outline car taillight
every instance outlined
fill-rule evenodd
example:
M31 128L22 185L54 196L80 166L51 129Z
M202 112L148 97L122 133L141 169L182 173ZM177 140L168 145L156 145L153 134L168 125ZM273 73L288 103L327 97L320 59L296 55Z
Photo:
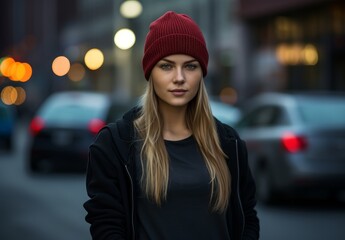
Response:
M99 119L92 119L89 123L88 128L91 133L96 134L98 133L101 128L105 126L106 123L103 120Z
M296 135L297 134L291 133L285 133L282 137L281 142L282 140L282 144L285 150L291 153L295 153L306 149L307 147L307 141L305 137Z
M34 118L33 118L30 124L30 131L32 135L37 135L44 127L44 120L40 117L36 117Z

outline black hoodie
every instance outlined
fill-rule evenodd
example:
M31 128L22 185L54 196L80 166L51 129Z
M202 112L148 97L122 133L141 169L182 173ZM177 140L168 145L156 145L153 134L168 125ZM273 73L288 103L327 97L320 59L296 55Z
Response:
M133 120L138 116L138 108L135 108L125 114L123 118L115 123L109 124L100 131L89 150L89 157L86 181L87 192L90 198L84 205L87 212L86 221L91 224L90 229L93 240L131 240L138 239L136 235L136 210L135 195L137 191L134 161L134 156L135 132L133 124ZM255 193L255 185L248 165L247 156L247 152L245 144L239 137L236 131L230 127L216 120L217 129L223 150L228 157L228 164L231 175L231 195L230 204L227 210L229 221L230 236L232 240L240 240L259 239L259 221L255 208L256 204Z

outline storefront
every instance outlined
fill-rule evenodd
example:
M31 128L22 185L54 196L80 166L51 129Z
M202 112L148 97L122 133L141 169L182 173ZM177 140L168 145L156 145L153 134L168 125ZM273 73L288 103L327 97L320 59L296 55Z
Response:
M341 1L321 0L278 1L264 0L241 0L241 15L248 25L251 33L250 56L250 66L253 70L249 80L255 82L253 92L269 90L275 91L298 90L330 90L345 91L345 3Z

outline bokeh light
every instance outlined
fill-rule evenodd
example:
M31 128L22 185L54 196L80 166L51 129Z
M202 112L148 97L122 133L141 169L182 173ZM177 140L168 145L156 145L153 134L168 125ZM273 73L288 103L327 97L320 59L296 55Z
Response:
M15 87L15 89L17 93L17 97L14 103L16 105L20 105L24 103L26 99L26 91L21 87Z
M25 73L25 68L23 64L19 62L14 62L16 63L11 64L10 74L9 78L13 81L19 81L24 77Z
M127 0L122 3L120 7L120 12L123 17L128 18L135 18L139 16L141 14L142 10L142 5L139 1L135 0Z
M0 95L1 95L1 99L4 104L9 105L20 105L24 103L26 99L26 91L21 87L5 86L7 87L3 88Z
M32 69L30 64L28 63L23 63L15 61L13 58L9 57L4 57L0 59L0 73L1 75L9 78L10 80L15 81L25 82L29 80L31 78L32 74Z
M11 65L15 63L15 60L13 58L9 57L4 57L6 58L1 61L0 70L2 75L6 77L10 77L11 71Z
M67 57L63 56L59 56L55 58L52 64L52 69L55 75L56 74L58 76L63 76L67 74L70 69L70 62Z
M85 54L84 61L87 67L91 70L96 70L102 66L104 61L104 57L102 52L98 49L95 48L91 49Z
M220 93L220 98L222 102L233 105L234 104L236 103L238 99L238 95L236 90L234 88L228 87L226 87L222 89Z
M2 62L7 58L5 57L1 57L0 60L0 76L3 76L1 69L1 66Z
M286 44L281 44L277 46L276 51L276 56L279 62L283 64L287 64L288 54L289 50L289 46Z
M1 92L1 99L4 104L8 105L12 105L16 102L18 95L17 90L12 86L7 86L3 88Z
M114 42L117 47L123 50L126 50L130 48L135 44L136 38L134 33L132 30L125 28L123 28L116 32L115 36L114 37Z
M310 65L314 65L318 63L318 52L316 47L312 44L300 45L302 44L294 44L290 45L286 44L281 44L277 46L276 51L276 56L278 60L281 64L288 65L295 65L299 64Z
M85 75L85 69L83 65L79 63L74 63L71 65L70 72L69 70L68 75L69 79L75 82L77 82L83 79Z
M302 61L307 65L313 65L317 64L318 60L318 54L317 50L315 46L311 44L307 44L304 48L302 54Z
M32 74L32 69L31 65L27 63L23 63L23 65L25 69L25 73L23 77L22 77L20 81L22 82L26 82L31 78Z

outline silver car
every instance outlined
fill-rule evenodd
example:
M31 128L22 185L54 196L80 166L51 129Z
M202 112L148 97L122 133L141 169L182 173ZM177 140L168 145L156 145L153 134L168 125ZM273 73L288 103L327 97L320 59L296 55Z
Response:
M224 123L228 125L233 126L236 124L239 119L241 115L241 111L236 107L232 105L222 102L219 100L214 99L210 99L210 105L213 115L219 120Z
M277 197L288 193L293 196L299 193L326 193L335 196L345 189L345 95L331 93L307 94L309 93L292 94L264 93L250 100L243 109L243 116L236 126L242 138L247 142L249 162L256 180L258 199L264 202L269 202Z

